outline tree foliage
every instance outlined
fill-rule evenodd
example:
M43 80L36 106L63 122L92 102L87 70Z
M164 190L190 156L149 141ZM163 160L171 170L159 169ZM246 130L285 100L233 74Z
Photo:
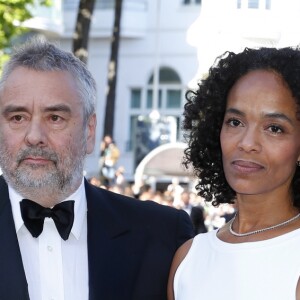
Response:
M51 5L52 0L0 0L0 67L2 62L7 59L8 55L8 50L10 47L12 39L26 32L26 28L22 27L22 23L32 17L31 13L30 8L38 4L47 6Z

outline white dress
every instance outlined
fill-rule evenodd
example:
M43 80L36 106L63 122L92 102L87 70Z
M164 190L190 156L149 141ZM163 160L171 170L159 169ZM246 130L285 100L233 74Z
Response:
M178 268L175 275L174 282L174 291L176 300L289 300L295 300L296 287L300 274L300 229L298 229L275 238L263 241L234 244L224 242L218 239L216 235L217 231L212 231L204 234L200 234L195 237L189 252Z

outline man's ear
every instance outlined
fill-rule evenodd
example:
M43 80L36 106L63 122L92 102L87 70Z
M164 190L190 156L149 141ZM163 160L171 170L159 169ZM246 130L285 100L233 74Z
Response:
M86 153L89 154L94 150L95 142L95 137L97 121L96 114L94 113L89 119L87 122L87 140Z

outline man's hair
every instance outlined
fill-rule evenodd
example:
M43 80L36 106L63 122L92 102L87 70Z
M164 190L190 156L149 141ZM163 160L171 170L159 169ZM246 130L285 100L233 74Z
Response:
M252 70L267 70L276 73L282 78L283 82L291 92L299 109L300 107L300 53L299 48L286 47L280 49L272 48L246 49L240 53L226 52L217 59L214 65L210 68L208 76L199 83L197 91L189 90L186 94L187 103L185 105L183 127L185 131L185 136L188 146L185 152L184 163L186 167L191 164L198 179L197 187L198 195L204 197L206 201L212 201L212 204L216 206L222 203L233 203L236 196L235 192L229 185L225 177L222 162L222 154L220 142L220 134L226 107L227 97L229 91L238 79ZM293 197L295 206L300 207L300 167L297 167L293 178L292 185ZM296 115L299 117L299 110Z
M88 118L95 112L96 90L96 84L91 74L83 62L82 62L71 53L58 48L57 46L40 37L36 37L31 39L21 46L15 48L11 58L4 68L0 82L0 89L2 89L5 82L11 73L18 67L23 67L38 71L65 71L69 72L77 83L78 88L78 92L82 101L84 109L84 121L87 122Z

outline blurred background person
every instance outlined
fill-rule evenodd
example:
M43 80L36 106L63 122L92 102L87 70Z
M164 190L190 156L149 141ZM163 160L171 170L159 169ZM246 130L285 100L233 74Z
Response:
M104 136L103 140L100 145L100 157L99 161L100 173L100 181L108 186L112 185L114 183L115 177L116 168L116 164L120 156L120 151L114 142L111 136L109 135L105 135L107 136Z
M181 194L181 205L182 203L181 209L185 210L189 215L191 219L194 229L195 234L208 232L205 223L205 214L204 209L200 204L194 205L191 202L191 196L190 192L184 190Z

